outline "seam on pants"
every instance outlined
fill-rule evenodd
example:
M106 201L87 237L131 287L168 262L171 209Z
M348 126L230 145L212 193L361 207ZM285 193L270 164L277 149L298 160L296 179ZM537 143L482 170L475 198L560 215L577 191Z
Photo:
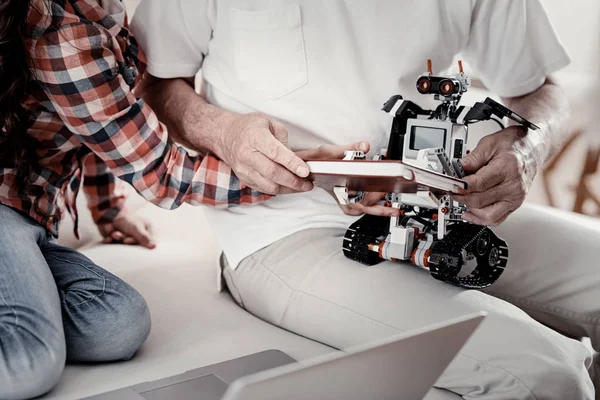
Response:
M486 291L487 294L507 301L511 303L522 305L546 313L563 317L587 325L600 325L600 317L594 317L581 314L565 309L558 307L552 307L539 302L521 298L519 298L508 295L497 293L490 291Z
M46 257L52 258L57 261L69 264L77 265L84 268L102 280L102 289L101 293L93 296L89 299L83 301L79 303L72 305L67 305L67 309L71 309L82 305L90 302L96 299L101 296L105 293L106 285L106 278L99 274L80 262L70 260L66 260L61 258L54 255L49 255ZM64 304L66 305L66 300Z
M225 285L233 298L241 307L245 309L245 305L238 289L234 282L232 271L228 265L222 268L221 271L222 276L225 281Z
M269 268L260 260L253 258L253 260L264 268L273 276L293 291L286 304L279 323L281 326L292 299L293 295L297 293L303 294L349 312L385 327L387 327L400 333L405 333L407 332L381 322L337 304L324 299L309 293L293 288L274 272ZM494 366L462 352L459 352L458 354L483 365L489 368L499 370L505 373L523 386L530 395L533 400L539 400L533 393L531 389L519 378L502 367Z

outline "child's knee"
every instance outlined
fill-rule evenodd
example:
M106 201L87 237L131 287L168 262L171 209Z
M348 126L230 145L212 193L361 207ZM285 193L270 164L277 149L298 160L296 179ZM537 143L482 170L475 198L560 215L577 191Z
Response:
M88 327L83 335L79 334L74 338L67 333L68 359L72 361L87 362L104 362L128 360L138 351L149 335L151 328L151 319L148 307L143 297L134 289L128 285L123 284L118 293L118 301L113 301L105 298L98 301L95 307L91 304L87 304L95 310L88 309L86 313L95 313L92 325ZM107 301L111 303L108 307L104 307ZM107 315L99 315L103 313Z

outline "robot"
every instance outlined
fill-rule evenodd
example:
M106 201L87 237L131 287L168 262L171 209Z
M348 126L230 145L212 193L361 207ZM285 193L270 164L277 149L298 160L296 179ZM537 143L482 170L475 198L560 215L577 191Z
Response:
M414 265L428 270L435 279L467 289L481 289L492 285L500 276L507 265L509 253L507 243L487 227L475 225L461 219L468 207L452 199L452 193L427 190L414 193L387 193L384 205L400 210L400 217L383 217L366 215L350 226L345 235L343 243L343 251L346 257L369 266L375 265L385 260L398 261L409 261ZM398 160L410 165L460 179L466 175L460 161L465 156L469 124L492 119L504 128L501 119L506 117L529 129L535 130L539 128L519 115L489 98L470 107L459 105L462 96L470 86L470 78L464 73L462 64L459 60L459 73L453 77L433 76L430 59L427 73L417 79L416 86L420 94L433 96L440 103L435 110L426 110L399 95L392 96L384 105L383 110L393 117L388 148L375 155L373 160ZM342 204L361 201L363 193L359 192L350 197L346 188L336 187L334 192ZM362 152L346 152L345 160L367 159Z

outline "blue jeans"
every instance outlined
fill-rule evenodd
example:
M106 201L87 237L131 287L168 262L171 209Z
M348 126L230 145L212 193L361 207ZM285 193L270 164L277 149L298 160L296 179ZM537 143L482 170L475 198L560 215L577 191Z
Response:
M24 399L39 396L53 388L60 378L66 361L75 362L106 362L130 359L148 337L151 325L149 310L143 297L133 288L121 280L98 266L77 251L57 245L44 228L31 219L10 208L0 205L0 399Z

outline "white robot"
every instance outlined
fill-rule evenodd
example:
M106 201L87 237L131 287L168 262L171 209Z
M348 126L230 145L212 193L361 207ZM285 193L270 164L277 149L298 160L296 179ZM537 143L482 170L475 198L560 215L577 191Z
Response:
M389 218L366 215L351 226L345 236L343 246L344 254L349 258L367 265L374 265L384 260L406 261L428 270L434 278L463 288L478 289L488 287L498 279L508 262L508 248L506 242L497 236L489 228L468 223L461 219L467 206L454 201L450 193L426 191L415 193L388 193L385 205L399 209L402 216ZM417 90L422 94L432 94L441 104L434 110L426 110L398 95L392 97L385 104L382 110L394 116L388 148L375 156L374 160L400 160L406 164L461 179L465 174L460 162L465 154L469 124L485 120L493 119L504 129L501 118L507 117L529 129L539 129L535 125L490 98L471 107L458 106L462 96L468 89L471 80L464 74L461 61L459 67L460 72L454 77L433 76L429 60L428 73L417 80ZM339 187L333 190L341 203L356 202L362 200L362 192L349 198L347 188ZM347 152L345 160L365 159L365 155L360 152Z

